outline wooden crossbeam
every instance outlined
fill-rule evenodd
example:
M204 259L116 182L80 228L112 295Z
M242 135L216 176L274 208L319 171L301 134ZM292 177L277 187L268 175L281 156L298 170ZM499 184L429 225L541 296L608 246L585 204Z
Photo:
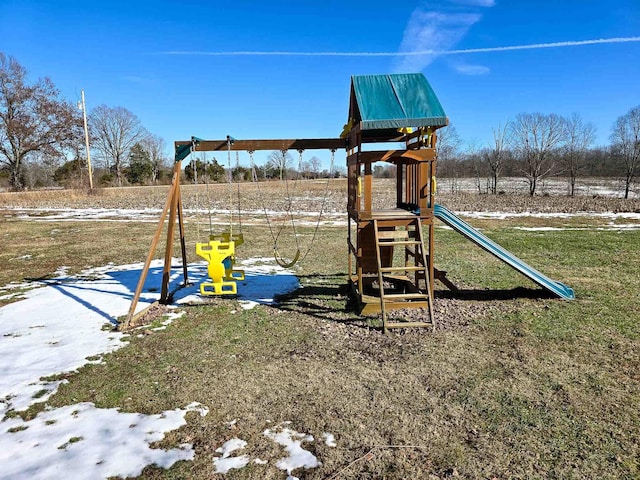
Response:
M234 151L282 150L307 150L318 149L335 150L347 148L347 140L343 138L320 138L318 139L258 139L242 140L234 139L229 146L226 140L198 140L194 142L190 140L186 141L176 141L175 146L176 150L183 146L194 145L194 151L225 151L229 148Z

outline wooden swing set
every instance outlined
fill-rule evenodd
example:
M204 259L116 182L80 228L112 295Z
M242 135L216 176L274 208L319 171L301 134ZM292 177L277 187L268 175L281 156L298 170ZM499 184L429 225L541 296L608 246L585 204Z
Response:
M169 220L165 253L160 303L169 303L174 292L168 292L176 219L178 224L182 258L183 283L178 289L189 284L187 266L180 184L181 163L191 152L249 151L254 176L253 151L264 150L287 152L320 149L330 150L333 156L338 149L345 149L348 181L347 204L348 226L348 260L349 282L363 314L382 313L383 331L391 328L418 327L433 327L433 283L435 278L442 279L433 265L434 221L434 198L436 191L437 129L447 125L448 120L430 85L422 74L352 76L348 122L339 138L258 140L238 140L228 136L225 140L204 140L193 136L191 140L175 142L175 159L171 187L126 319L121 325L124 330L144 311L134 315L139 298L167 216ZM230 230L221 237L211 237L208 246L199 246L198 254L204 258L213 257L209 264L216 263L208 272L212 282L205 284L203 295L211 288L214 294L236 293L234 279L244 278L244 272L234 269L235 247L244 240ZM388 162L396 167L396 202L392 205L380 207L373 199L373 165L377 162ZM418 321L388 321L387 311L405 308L426 308L428 318ZM309 253L311 246L303 256L296 237L297 251L291 260L284 259L278 250L278 236L269 224L274 243L274 257L281 266L291 266ZM293 222L290 202L287 214ZM223 282L233 283L232 288Z

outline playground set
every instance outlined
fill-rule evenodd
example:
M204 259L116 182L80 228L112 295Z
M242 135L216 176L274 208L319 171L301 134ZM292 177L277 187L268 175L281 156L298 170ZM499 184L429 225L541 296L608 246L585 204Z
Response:
M349 282L362 314L382 314L382 329L434 326L433 301L435 279L454 291L456 286L434 264L434 219L437 218L469 240L506 263L544 288L564 299L574 299L573 289L543 275L495 243L444 207L436 203L437 130L449 124L439 100L423 74L354 75L351 79L348 122L339 138L256 140L237 140L229 136L224 140L205 140L194 137L186 141L176 141L172 185L128 314L122 327L127 328L133 320L136 306L167 215L169 219L160 303L169 303L173 292L168 291L176 218L179 226L184 284L188 284L186 250L180 189L181 162L192 152L247 151L252 155L257 150L281 151L283 155L292 150L302 151L317 149L335 150L345 148L347 166L348 268ZM242 233L234 233L231 227L228 232L210 236L209 242L196 244L196 253L207 261L210 281L200 284L201 295L232 295L237 293L236 282L244 279L244 271L235 268L235 249L244 242ZM381 207L374 201L373 166L377 162L388 162L396 166L395 204ZM389 321L387 311L407 308L424 308L426 313L420 321ZM274 257L281 266L292 266L300 256L300 249L289 263L281 257L275 244Z

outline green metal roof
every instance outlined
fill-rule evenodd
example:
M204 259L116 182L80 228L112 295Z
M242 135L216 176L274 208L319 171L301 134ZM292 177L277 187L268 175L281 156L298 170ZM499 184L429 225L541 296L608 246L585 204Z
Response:
M425 126L440 127L448 125L448 119L437 97L424 75L420 73L413 74L396 74L352 76L350 111L350 119L359 122L362 130L368 130Z

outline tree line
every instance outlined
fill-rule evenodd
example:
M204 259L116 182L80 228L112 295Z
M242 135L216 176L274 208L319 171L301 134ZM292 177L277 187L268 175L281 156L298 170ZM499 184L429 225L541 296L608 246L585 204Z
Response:
M82 117L77 105L63 97L50 79L44 78L29 83L26 69L14 58L0 52L0 178L5 178L10 188L16 190L37 186L47 186L54 182L63 184L71 179L78 179L87 166ZM96 160L98 180L104 184L140 183L144 181L157 182L160 178L166 162L166 146L162 138L147 131L136 116L125 108L100 105L91 111L88 117L88 127L92 145L92 157Z
M540 180L550 175L561 175L568 178L568 193L574 196L577 176L608 176L623 177L625 185L624 197L628 198L640 161L640 104L617 118L611 128L609 146L593 147L597 128L577 114L567 118L556 114L518 113L514 119L491 129L491 141L479 148L472 144L463 149L463 143L453 125L438 130L439 176L475 176L480 187L480 178L488 179L488 192L496 194L500 192L500 178L504 176L526 177L530 195L535 195ZM65 185L80 178L88 167L84 150L82 115L74 103L64 99L49 78L29 82L26 69L14 58L0 52L0 176L12 190L55 184ZM146 130L137 116L125 108L99 105L88 114L88 124L96 175L99 185L112 185L156 183L170 177L165 140ZM318 178L345 174L343 168L321 170L321 162L316 156L296 164L289 152L273 151L263 166L224 168L216 159L194 158L184 169L188 181L248 181L272 178ZM388 170L376 166L376 176L389 175Z
M345 169L340 167L323 168L321 160L317 156L313 156L308 160L304 160L300 157L296 166L293 156L289 151L271 151L263 165L256 165L251 157L249 167L241 165L238 159L239 152L235 152L235 163L230 165L232 159L227 158L227 168L223 167L224 162L219 162L215 156L209 159L205 152L191 154L191 160L185 167L185 176L187 181L195 183L220 182L228 181L237 182L258 181L276 179L283 180L337 178L345 175Z
M462 141L452 125L439 130L438 147L439 168L438 175L448 177L476 177L479 191L481 189L481 179L488 179L488 193L500 193L500 178L504 176L525 178L528 184L528 191L531 196L535 195L541 180L549 176L560 176L568 178L568 195L574 196L576 192L576 180L579 176L624 178L624 198L628 198L640 164L640 104L618 118L612 126L609 138L611 143L607 146L593 147L596 134L596 127L576 113L567 118L554 114L530 113L518 113L513 120L492 129L491 141L480 149L473 145L462 148Z

